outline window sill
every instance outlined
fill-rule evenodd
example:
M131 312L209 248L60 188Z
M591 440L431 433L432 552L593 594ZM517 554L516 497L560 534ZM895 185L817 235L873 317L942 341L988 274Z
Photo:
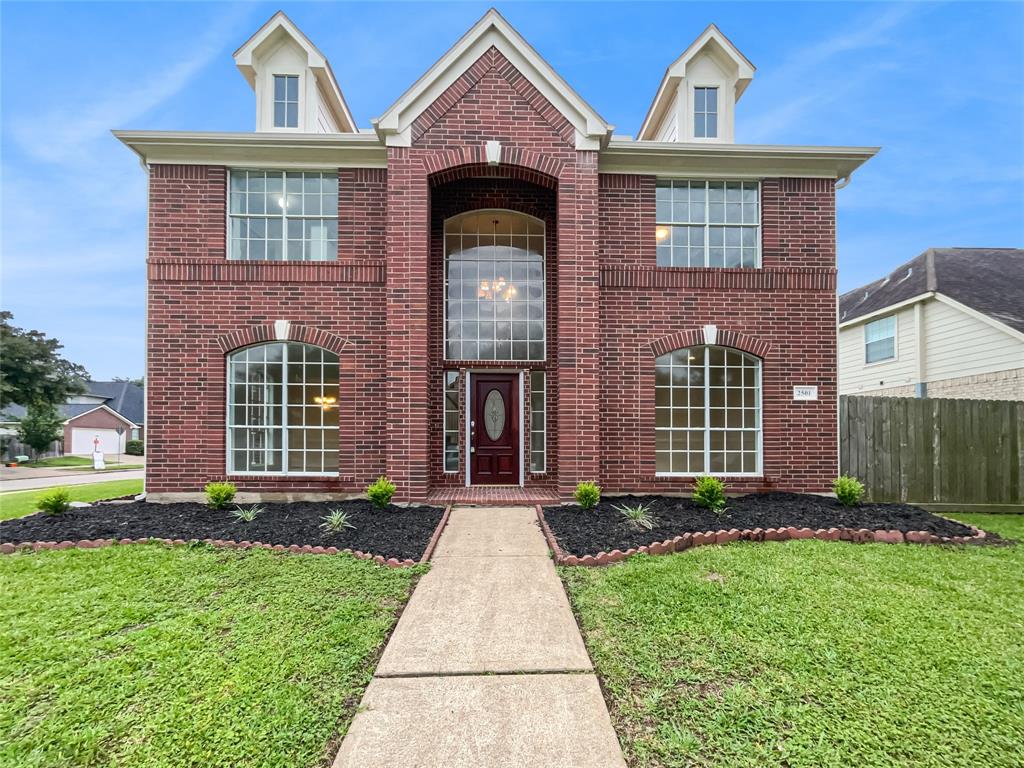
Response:
M279 479L302 478L310 478L351 480L353 476L343 476L338 473L324 473L274 472L229 472L227 475L228 479L235 478L240 478L251 479L256 478Z
M750 479L765 479L764 473L727 473L723 474L711 473L673 473L655 473L655 479L671 479L675 478L688 479L709 475L719 479L739 478Z

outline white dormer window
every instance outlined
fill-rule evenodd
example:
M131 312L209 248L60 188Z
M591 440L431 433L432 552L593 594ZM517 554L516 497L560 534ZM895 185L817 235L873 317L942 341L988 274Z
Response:
M298 128L298 105L299 77L295 75L274 75L274 128Z
M718 87L694 87L694 138L718 138Z

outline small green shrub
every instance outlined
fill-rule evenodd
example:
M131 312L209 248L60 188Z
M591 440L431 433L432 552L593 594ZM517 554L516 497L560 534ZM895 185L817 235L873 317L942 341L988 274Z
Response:
M237 506L230 514L239 522L251 522L264 511L264 507L257 505L253 505L249 507Z
M374 505L380 508L387 507L396 491L396 485L385 476L382 476L367 487L367 496Z
M319 527L326 532L333 533L338 533L345 529L355 529L355 525L350 522L348 518L348 513L340 509L332 509L327 516L323 517L323 521Z
M726 502L725 489L725 484L718 478L706 475L695 477L694 484L693 500L699 504L715 512L724 511Z
M615 507L620 514L630 523L635 527L649 530L653 529L655 522L649 511L651 504L638 504L633 506L625 505L620 505Z
M857 478L846 475L837 477L833 484L833 488L837 498L840 503L846 506L857 506L861 501L865 492L865 487Z
M587 510L593 509L600 502L601 489L598 485L592 482L587 481L578 483L573 496L582 509Z
M38 508L48 515L55 515L64 513L70 508L71 496L69 489L64 487L58 487L40 495L37 500Z
M233 500L237 491L235 484L224 482L208 483L204 488L208 506L214 509L223 509Z
M125 448L125 453L129 455L140 456L144 456L144 444L142 440L127 440Z

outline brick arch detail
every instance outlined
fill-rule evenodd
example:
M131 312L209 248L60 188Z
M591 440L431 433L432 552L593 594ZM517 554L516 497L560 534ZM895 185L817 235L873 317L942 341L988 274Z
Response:
M217 337L216 341L219 347L225 354L247 346L278 341L291 341L305 343L326 349L340 356L350 344L349 340L341 336L319 328L293 323L289 324L286 339L278 339L275 327L273 323L264 325L252 325Z
M557 189L557 180L566 163L555 157L519 147L502 145L499 164L493 166L487 162L485 146L481 144L473 146L462 146L438 152L433 152L423 158L423 164L428 176L429 186L434 187L450 182L472 177L501 178L523 181L551 189Z
M768 342L746 334L721 328L718 328L715 346L731 347L753 355L759 358L765 358L772 347ZM681 331L667 335L650 342L649 347L656 357L678 349L705 345L703 327Z
M357 401L355 345L346 338L332 332L316 327L293 323L289 324L285 339L278 339L274 323L253 325L216 337L216 343L224 355L222 363L225 371L227 355L243 347L281 341L300 342L320 347L339 355L339 424L338 481L349 482L355 479L357 433L356 422L356 412L360 405ZM252 481L252 477L246 476L247 480Z

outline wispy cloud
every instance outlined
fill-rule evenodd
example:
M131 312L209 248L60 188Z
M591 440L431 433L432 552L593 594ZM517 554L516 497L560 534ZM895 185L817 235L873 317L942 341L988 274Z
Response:
M108 136L111 127L130 124L179 93L208 65L224 51L226 42L236 38L238 23L248 16L248 10L242 5L229 5L225 11L205 25L202 34L181 48L184 56L167 68L150 71L141 82L134 81L133 72L127 72L123 81L107 91L112 95L98 101L92 98L93 93L82 93L79 101L66 101L48 112L21 116L12 123L12 134L22 150L33 157L51 163L79 162L88 157L89 144Z
M758 87L763 97L767 93L776 94L776 106L747 119L743 127L743 140L755 143L771 143L783 140L787 130L801 121L812 110L821 110L827 105L837 102L867 82L882 75L894 66L882 56L865 59L854 56L868 50L888 48L896 42L892 33L920 12L921 6L909 3L888 7L880 13L865 14L862 23L855 21L851 29L798 50L780 65L761 78ZM842 78L820 76L820 71L844 61L852 61L842 73Z

